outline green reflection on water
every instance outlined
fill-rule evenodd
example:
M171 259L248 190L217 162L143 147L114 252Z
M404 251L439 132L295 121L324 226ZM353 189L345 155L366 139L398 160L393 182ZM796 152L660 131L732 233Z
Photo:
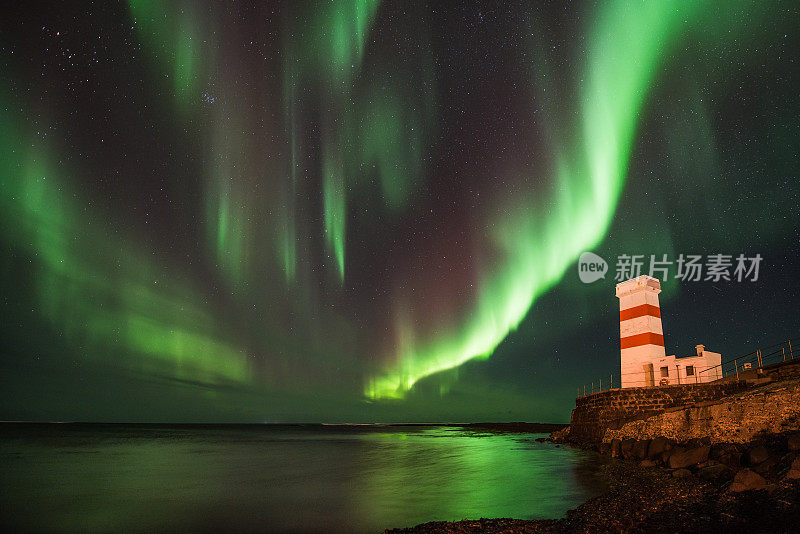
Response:
M595 466L584 452L533 442L534 435L481 435L440 427L305 430L285 427L150 427L53 425L22 427L0 427L0 479L4 480L0 505L11 512L0 519L3 527L24 530L90 531L215 530L308 530L372 532L430 521L485 517L539 518L560 516L601 490Z
M385 526L409 526L428 521L486 517L543 518L558 517L588 499L588 494L598 491L601 484L594 465L586 454L581 451L536 443L531 434L479 434L452 429L435 428L418 433L391 433L368 436L376 442L372 454L366 456L360 475L370 497L364 509L369 516L393 518L393 522Z

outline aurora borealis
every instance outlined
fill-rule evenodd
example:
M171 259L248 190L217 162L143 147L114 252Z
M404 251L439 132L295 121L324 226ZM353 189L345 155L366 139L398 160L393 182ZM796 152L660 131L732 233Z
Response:
M662 306L668 354L685 353L701 342L727 357L796 336L800 328L800 213L799 6L787 1L505 2L428 3L366 1L223 3L132 1L109 6L8 7L0 25L0 226L1 319L0 419L296 421L451 420L567 420L576 387L619 370L613 276L589 286L579 282L574 265L584 250L610 260L621 254L760 254L766 259L757 283L663 283Z

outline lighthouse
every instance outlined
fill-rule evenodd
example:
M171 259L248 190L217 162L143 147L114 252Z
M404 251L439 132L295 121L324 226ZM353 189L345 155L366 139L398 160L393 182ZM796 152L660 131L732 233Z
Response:
M721 354L705 350L705 345L696 345L696 355L686 357L666 356L659 300L658 296L661 291L659 279L643 275L620 283L616 287L616 295L619 300L620 310L621 388L691 384L707 382L722 378L721 361Z
M616 284L616 295L619 299L620 311L621 367L621 387L653 386L657 383L654 371L654 362L666 358L659 300L658 296L661 291L659 279L644 275Z

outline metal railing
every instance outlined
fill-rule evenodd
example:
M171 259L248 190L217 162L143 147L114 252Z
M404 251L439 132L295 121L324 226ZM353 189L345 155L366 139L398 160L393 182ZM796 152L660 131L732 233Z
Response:
M800 359L800 354L795 354L795 350L798 346L797 339L791 339L784 342L756 350L721 363L721 364L702 371L700 372L719 371L723 378L735 375L739 379L740 373L747 371L762 369L764 366L793 360L796 358Z
M693 375L685 375L681 378L680 369L676 371L677 381L674 385L687 385L705 383L735 375L738 379L741 372L753 369L760 369L766 365L800 359L800 353L795 352L800 346L800 340L795 338L774 345L759 349L725 361L718 365L702 369L695 368ZM623 373L619 375L609 374L607 379L604 377L577 387L577 398L615 388L615 380L617 388L621 387L621 376L636 376L640 379L643 371L632 373ZM658 387L662 385L669 385L669 376L666 384L660 384L661 377L653 377L654 385L644 387Z
M589 394L593 394L599 392L603 390L603 379L599 378L596 383L593 380L590 384L585 384L582 386L583 393L581 393L581 387L578 385L577 392L577 397L585 396ZM607 387L604 389L614 389L613 385L614 383L614 375L610 373L606 382Z
M626 373L610 374L606 377L601 377L596 380L577 387L577 396L580 397L612 389L617 389L621 388L622 377L636 377L637 382L642 381L643 371ZM660 368L655 368L652 379L653 383L644 387L658 387L662 385L670 385L670 381L675 377L677 378L673 385L693 384L698 381L697 374L688 376L681 376L679 370L675 371L676 375L663 378L660 374ZM665 380L667 383L659 383Z

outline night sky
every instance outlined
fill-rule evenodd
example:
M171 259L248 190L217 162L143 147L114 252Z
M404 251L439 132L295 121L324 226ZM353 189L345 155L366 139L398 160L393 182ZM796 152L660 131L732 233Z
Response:
M667 354L690 355L698 342L728 358L795 337L800 330L800 8L795 1L379 2L375 0L255 3L134 0L123 2L12 3L4 8L0 26L0 420L293 422L304 421L568 421L577 387L619 372L618 302L613 293L619 256L641 254L647 275L651 256L673 262L662 284L661 304ZM677 258L698 255L706 265L718 253L730 257L729 276L678 280ZM609 262L607 277L587 285L578 278L578 256L590 250ZM757 275L737 279L738 256L762 258Z

